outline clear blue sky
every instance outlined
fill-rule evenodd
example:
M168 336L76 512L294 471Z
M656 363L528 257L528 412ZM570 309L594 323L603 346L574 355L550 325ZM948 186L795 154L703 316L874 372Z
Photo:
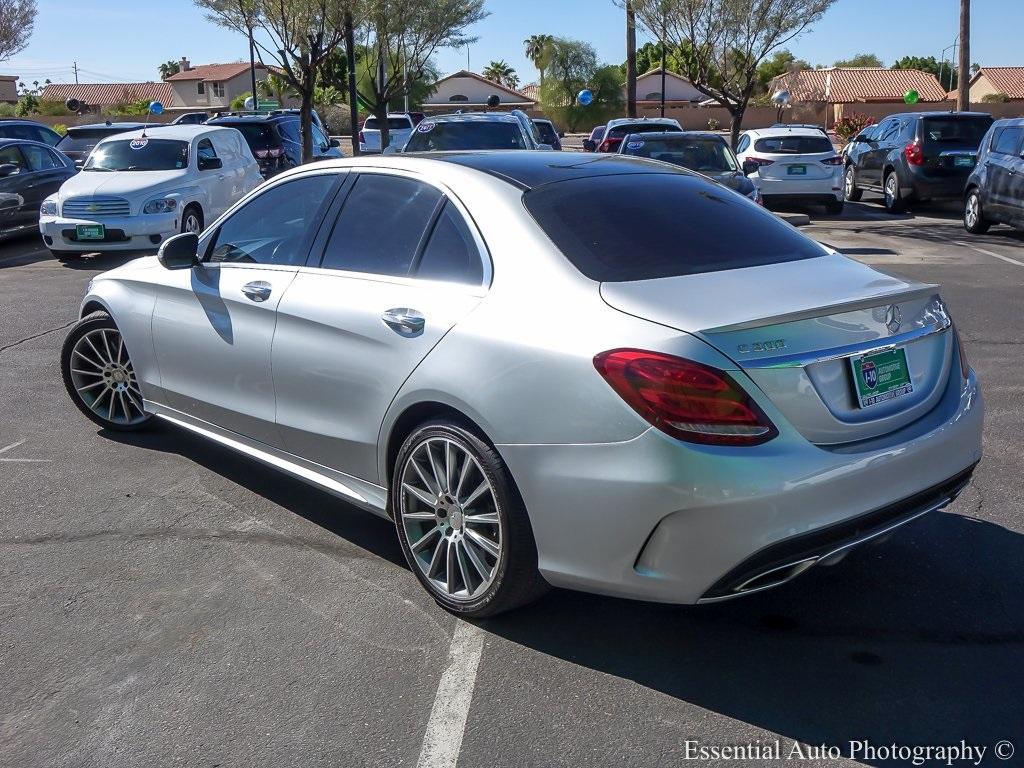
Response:
M10 61L0 63L0 73L18 75L27 82L48 77L55 82L73 82L71 63L77 59L81 82L119 82L157 79L157 64L186 55L193 63L230 62L248 57L244 38L209 24L190 0L40 0L35 34L28 49ZM862 52L876 53L887 65L903 55L936 55L953 42L958 26L958 0L838 0L822 20L789 47L798 56L814 64L827 63ZM478 72L490 59L504 59L517 69L524 84L537 78L523 51L522 40L535 32L583 39L594 45L601 59L618 64L624 59L623 12L610 0L487 0L486 7L492 14L473 31L480 39L469 51L471 67ZM973 0L972 60L985 65L1024 65L1024 53L1018 41L1024 26L1024 0ZM435 59L442 71L449 72L466 67L466 51L442 51Z

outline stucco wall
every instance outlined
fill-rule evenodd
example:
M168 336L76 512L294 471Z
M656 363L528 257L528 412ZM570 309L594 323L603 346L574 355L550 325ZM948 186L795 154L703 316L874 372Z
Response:
M519 99L497 87L491 84L468 77L459 77L441 82L434 93L425 101L425 105L444 105L453 104L457 106L459 102L450 102L450 97L457 94L465 95L468 99L468 103L486 103L487 98L492 94L496 94L500 97L503 104L523 104L525 100Z
M670 74L666 74L665 81L665 97L667 101L704 101L707 97L699 91L686 80L675 77ZM646 100L649 94L661 93L661 73L654 73L637 78L637 100Z

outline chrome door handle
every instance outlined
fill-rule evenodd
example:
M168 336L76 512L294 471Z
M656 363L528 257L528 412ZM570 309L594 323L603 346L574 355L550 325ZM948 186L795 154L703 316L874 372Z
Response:
M393 330L402 335L413 335L422 332L425 326L425 319L422 314L415 310L407 308L394 308L383 313L382 318L383 322Z
M253 281L243 286L241 290L246 297L255 302L261 302L266 301L270 296L272 291L272 287L267 281Z

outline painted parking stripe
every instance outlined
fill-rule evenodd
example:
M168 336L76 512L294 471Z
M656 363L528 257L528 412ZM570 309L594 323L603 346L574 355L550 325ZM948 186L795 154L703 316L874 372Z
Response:
M1024 262L1012 258L995 252L984 249L965 243L957 241L952 241L956 244L971 249L975 251L1017 266L1024 267Z
M439 682L416 768L455 768L461 748L484 642L484 633L476 626L457 620L448 655L448 665Z

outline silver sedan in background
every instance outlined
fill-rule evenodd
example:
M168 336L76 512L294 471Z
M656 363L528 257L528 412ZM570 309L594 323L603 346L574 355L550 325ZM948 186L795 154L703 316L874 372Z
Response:
M816 563L837 561L853 546L947 504L964 487L981 455L982 397L938 288L886 276L813 242L756 205L685 169L636 158L523 151L427 154L331 161L298 168L262 185L199 235L183 234L164 243L158 256L136 260L93 279L63 348L62 373L71 399L104 429L136 430L163 419L311 483L350 503L392 520L411 570L442 607L469 618L495 614L536 599L550 585L654 601L692 603L732 598L785 582Z

